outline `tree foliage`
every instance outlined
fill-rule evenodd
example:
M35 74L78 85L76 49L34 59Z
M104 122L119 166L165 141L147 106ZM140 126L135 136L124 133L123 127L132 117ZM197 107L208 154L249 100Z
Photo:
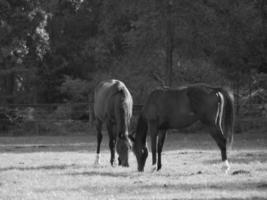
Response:
M193 1L183 0L176 1L172 0L161 1L157 0L137 1L121 0L107 0L103 1L95 0L0 0L0 85L1 103L42 103L62 102L66 100L75 101L85 101L88 97L86 93L91 94L96 83L103 79L110 78L122 79L129 86L137 103L143 101L148 91L160 85L170 85L175 86L186 83L199 82L208 82L214 84L241 85L246 87L248 78L252 80L252 72L266 72L266 4L264 0L223 0L197 0Z

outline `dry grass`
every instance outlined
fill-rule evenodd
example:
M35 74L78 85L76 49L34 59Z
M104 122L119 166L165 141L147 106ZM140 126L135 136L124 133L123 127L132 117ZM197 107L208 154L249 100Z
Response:
M163 168L160 172L150 173L151 158L148 159L144 173L136 173L136 164L134 156L130 156L130 168L113 167L109 166L109 152L107 148L107 136L105 135L102 154L102 166L97 168L93 168L95 145L95 136L63 137L44 137L0 138L0 200L36 199L40 200L59 199L146 199L252 199L267 199L267 151L266 147L267 141L267 135L252 133L242 135L237 135L233 149L230 154L231 170L227 176L221 169L220 154L212 139L207 135L203 134L197 135L172 134L168 136L164 149L163 160Z

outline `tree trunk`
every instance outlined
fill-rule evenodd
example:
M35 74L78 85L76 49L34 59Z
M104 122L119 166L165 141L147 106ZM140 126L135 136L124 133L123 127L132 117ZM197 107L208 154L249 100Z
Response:
M166 55L166 67L165 65L166 71L166 81L167 85L171 87L172 86L173 78L173 71L172 67L173 63L173 52L174 48L173 44L174 40L174 26L172 20L172 5L171 1L170 1L167 6L166 12L167 12L165 16L166 16Z
M172 8L173 4L173 0L166 1L156 0L155 3L156 9L159 11L162 25L163 28L162 28L165 32L163 40L165 40L165 44L164 49L166 57L165 58L165 85L170 86L172 86L173 72L172 66L173 64L173 53L174 47L173 43L174 37L174 25L172 19L172 14L173 10Z
M251 110L252 106L252 74L250 70L249 77L249 81L248 79L249 83L249 103L248 101L249 105L249 110Z
M11 72L10 74L6 76L5 80L5 84L6 88L4 89L6 89L5 93L7 98L6 99L9 104L13 104L15 99L14 100L15 86L15 76L14 72Z
M234 130L238 133L241 133L242 131L240 123L240 76L238 75L235 86L236 90L236 120L237 118L236 123L236 130Z
M267 38L266 34L267 28L266 23L267 13L265 11L266 4L266 0L261 0L260 6L261 16L262 19L261 20L262 32L261 30L262 40L262 45L261 49L262 47L261 64L262 68L266 67L267 62L266 60L266 56L265 56L267 52L266 50L267 46L266 48ZM262 69L265 70L267 69Z

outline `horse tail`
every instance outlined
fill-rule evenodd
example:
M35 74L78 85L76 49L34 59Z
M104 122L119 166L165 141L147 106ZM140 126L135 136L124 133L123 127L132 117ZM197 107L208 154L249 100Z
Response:
M113 87L114 90L113 95L119 95L118 97L117 108L115 112L115 117L119 134L119 138L123 138L125 137L128 139L129 136L128 131L129 126L132 115L133 103L132 97L125 84L120 81L116 81Z
M132 116L133 102L131 93L130 93L128 89L125 85L125 84L119 81L118 80L115 84L116 92L120 93L122 96L123 97L122 100L126 105L127 103L127 108L129 109L128 112L131 118Z
M133 98L130 92L127 87L123 84L123 87L119 87L119 92L121 93L123 98L122 99L123 103L120 105L123 105L123 108L126 114L127 120L126 120L129 127L130 123L133 113Z
M222 118L223 126L224 133L227 140L228 146L231 147L233 142L234 128L235 119L234 98L233 92L230 89L226 88L222 88L218 91L221 92L224 98L224 105L222 110L220 111L224 113L223 114Z

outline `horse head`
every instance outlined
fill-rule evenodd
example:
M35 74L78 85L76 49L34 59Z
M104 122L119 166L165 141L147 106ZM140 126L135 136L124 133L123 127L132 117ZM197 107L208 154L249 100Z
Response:
M127 167L129 166L128 160L129 156L129 151L132 147L132 144L129 138L127 137L119 137L117 141L116 148L116 150L119 156L118 157L118 164L122 166Z
M144 168L146 161L146 160L148 156L148 150L146 145L140 148L138 148L135 144L133 147L133 151L137 159L138 171L142 172L143 170L144 172Z
M148 151L146 143L144 144L146 145L140 145L140 143L136 142L136 132L134 129L129 136L129 138L132 144L132 149L137 159L138 171L144 171L144 168L146 160L148 156Z

